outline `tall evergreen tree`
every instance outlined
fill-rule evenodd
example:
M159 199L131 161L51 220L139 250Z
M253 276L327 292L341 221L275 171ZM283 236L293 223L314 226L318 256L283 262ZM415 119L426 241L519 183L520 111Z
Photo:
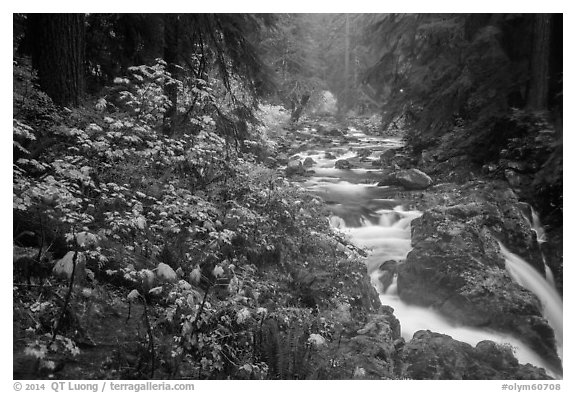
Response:
M47 93L56 104L78 106L84 90L85 66L85 16L81 14L29 14L30 31L32 36L32 59L34 68L38 71L39 84L43 91Z
M364 80L366 90L385 112L385 121L390 122L399 116L404 116L413 121L414 129L433 136L445 131L453 125L454 116L458 116L469 123L478 124L509 112L510 106L519 107L543 108L547 106L550 53L550 15L494 14L490 15L442 14L399 14L395 15L366 15L366 39L379 60L367 71ZM526 37L533 37L532 46Z
M261 14L92 14L87 18L90 35L88 46L88 60L91 79L95 90L113 82L115 77L126 75L130 66L154 63L155 59L162 58L166 61L168 71L177 82L192 83L201 79L205 82L218 80L230 99L235 116L245 121L252 119L251 113L258 98L273 89L273 81L255 45L261 31L267 29L274 21L274 16ZM171 104L164 116L163 130L166 134L173 135L186 124L194 110L194 104L186 109L174 82L163 86ZM220 127L237 136L238 128ZM240 91L246 92L243 99L234 96ZM224 122L230 126L234 122L229 119ZM219 111L220 118L225 113Z
M297 122L310 101L317 97L325 85L321 77L320 42L314 35L314 29L317 24L314 15L302 14L283 14L278 16L278 20L274 28L265 35L265 39L261 42L260 51L267 62L273 69L279 84L278 98L291 110L291 118L293 122Z
M533 23L534 25L533 31L531 65L531 80L528 97L528 106L532 109L546 109L548 102L549 80L550 75L549 71L550 53L550 44L552 18L550 14L535 14Z

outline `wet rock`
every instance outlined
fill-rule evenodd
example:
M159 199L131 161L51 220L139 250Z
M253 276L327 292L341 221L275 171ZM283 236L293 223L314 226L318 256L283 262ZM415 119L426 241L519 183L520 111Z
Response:
M327 159L336 159L337 157L333 154L330 152L326 152L324 157Z
M482 166L482 172L485 174L491 174L497 171L499 166L493 163L489 163L491 164L486 164Z
M391 149L383 152L380 156L380 162L383 168L391 168L395 170L402 168L407 168L412 165L412 161L408 155L404 154L402 149Z
M280 165L287 165L289 161L289 159L288 155L284 153L280 153L276 158L277 163Z
M285 172L286 176L303 175L307 172L306 171L300 160L292 160L288 162Z
M465 325L489 328L514 335L523 341L556 368L560 368L560 361L556 353L554 332L542 316L538 299L530 292L513 281L505 268L505 262L501 254L498 239L518 253L542 273L544 269L535 238L512 191L507 188L486 184L474 183L460 189L463 195L443 201L449 206L438 206L429 210L412 222L412 240L413 248L402 265L398 267L398 295L406 302L433 307L450 318Z
M518 174L514 171L510 169L506 169L504 172L505 177L509 184L513 187L519 187L521 183L519 174Z
M505 159L500 159L499 161L499 165L500 167L512 170L516 172L523 173L529 172L531 169L527 162L521 161L517 161Z
M388 260L380 265L379 269L382 273L378 280L382 283L382 291L385 292L389 287L392 284L394 276L396 273L398 265L398 262L393 260Z
M360 158L356 156L348 159L347 160L348 162L351 166L351 168L364 168L368 167L367 162L370 161L368 158ZM376 179L379 177L377 175Z
M383 178L378 184L378 186L383 186L398 185L403 187L408 190L420 190L425 189L432 185L433 181L428 175L417 169L414 168L410 169L393 172Z
M342 137L346 135L346 131L337 129L338 128L333 128L327 132L327 135L338 137Z
M392 379L396 377L395 370L401 367L397 361L397 349L403 341L400 337L399 322L392 313L392 309L388 307L381 310L379 314L373 314L369 316L367 322L354 334L341 337L338 346L338 362L333 365L326 375L327 379L347 379L351 376L356 379Z
M331 144L332 140L332 138L324 136L320 136L318 135L312 138L311 141L317 145L320 145L317 147L319 147Z
M355 325L359 322L366 321L367 316L377 311L381 305L378 295L367 274L365 265L361 260L352 261L348 260L344 265L328 267L319 261L310 261L306 267L297 269L291 273L292 282L291 287L291 292L296 294L297 301L309 308L318 308L321 312L334 308L334 295L336 291L347 294L347 301L341 304L342 323ZM328 236L320 240L324 247L329 247L340 253L347 254L351 251L341 243Z
M547 236L547 241L541 244L541 247L546 259L547 263L551 268L558 293L562 296L563 292L563 226L551 230L547 230L546 234Z
M340 159L342 160L337 160L335 163L335 168L338 169L343 169L345 170L350 169L353 167L351 163L348 160L344 159Z
M316 164L316 161L310 157L306 157L306 158L303 163L303 165L305 168L309 168Z
M380 160L384 162L385 161L392 159L397 153L397 149L391 149L384 151L380 156Z
M400 356L406 367L405 373L407 378L419 380L467 380L471 379L486 380L500 380L551 379L542 368L537 368L531 365L520 365L509 347L497 344L491 341L482 341L474 347L466 343L456 341L449 336L428 331L417 331L413 338L402 348Z
M365 158L371 155L372 153L372 151L370 149L366 148L360 148L356 153L357 157L361 158Z
M270 157L266 157L263 161L263 164L269 168L275 168L277 167L279 163L278 162L274 157L268 156Z
M427 173L433 175L438 182L454 182L459 184L463 184L469 181L476 179L477 175L475 173L481 170L487 174L491 173L488 167L482 168L478 168L470 163L470 157L454 151L452 156L446 152L441 152L431 151L429 152L423 152L419 162L420 168Z
M428 168L432 167L436 164L437 160L437 155L432 151L425 150L421 152L420 163L421 167L424 168Z
M344 137L346 134L346 132L337 128L332 128L328 129L322 128L323 129L319 129L318 132L326 136L337 137Z
M525 175L523 175L511 169L506 169L504 172L505 177L509 185L514 188L518 188L527 186L530 182L529 178Z
M404 188L412 190L417 190L424 189L432 185L432 179L428 175L421 171L417 169L407 169L409 170L401 171L397 172L395 176L397 180Z

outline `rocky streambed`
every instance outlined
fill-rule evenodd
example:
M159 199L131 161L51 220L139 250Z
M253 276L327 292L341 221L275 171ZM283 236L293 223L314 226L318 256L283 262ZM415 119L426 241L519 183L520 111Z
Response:
M356 371L347 377L367 378L460 379L535 379L562 378L562 302L551 280L545 281L547 267L542 251L541 236L529 206L522 202L507 182L471 177L458 184L454 182L441 183L413 166L413 159L402 153L400 137L369 136L354 128L337 127L329 124L312 124L306 128L295 131L280 144L281 153L274 165L282 165L287 175L324 200L332 213L331 221L336 230L348 236L354 244L367 250L366 266L382 305L379 309L371 302L364 302L370 315L364 327L337 341L342 367L347 364Z

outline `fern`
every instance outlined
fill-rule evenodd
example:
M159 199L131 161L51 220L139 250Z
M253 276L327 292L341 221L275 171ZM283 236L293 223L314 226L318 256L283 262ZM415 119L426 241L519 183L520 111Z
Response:
M259 352L264 361L268 364L271 376L281 379L305 379L309 377L314 369L310 363L312 351L310 345L306 342L309 335L306 329L298 323L289 325L285 329L285 331L281 331L277 320L270 318L263 324L261 332L261 339L259 347Z

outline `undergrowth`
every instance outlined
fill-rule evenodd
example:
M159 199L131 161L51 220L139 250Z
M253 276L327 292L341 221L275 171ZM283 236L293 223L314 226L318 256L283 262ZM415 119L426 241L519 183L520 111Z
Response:
M342 325L329 311L343 305L352 305L359 322L372 305L362 302L363 268L341 238L332 233L321 201L287 182L283 176L258 164L258 151L274 150L271 137L287 116L277 107L262 107L248 137L238 142L217 119L213 109L220 99L208 82L177 83L166 70L162 60L151 66L131 67L129 76L117 79L114 87L103 96L78 109L56 108L36 86L33 71L22 61L14 66L14 160L13 164L15 356L14 374L20 378L244 378L248 379L312 377L310 363L324 341L333 339ZM193 101L195 110L186 114L190 121L171 137L163 132L165 112L171 106L162 86L176 82L181 102ZM83 357L86 369L70 370L67 364Z

